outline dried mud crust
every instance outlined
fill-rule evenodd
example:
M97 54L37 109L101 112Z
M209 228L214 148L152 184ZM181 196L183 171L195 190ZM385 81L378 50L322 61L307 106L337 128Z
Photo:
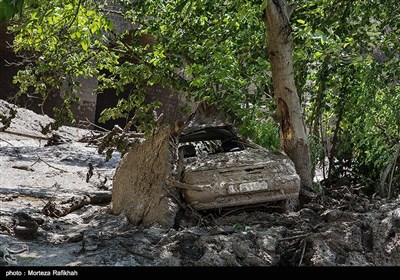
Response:
M204 213L194 226L187 225L174 229L167 229L157 226L144 227L130 225L124 215L113 215L110 211L110 205L87 205L60 218L45 216L34 209L28 214L44 223L39 226L37 240L24 240L14 235L12 229L16 222L15 216L1 220L0 245L16 248L26 243L31 251L18 255L18 264L23 265L80 265L135 266L140 265L153 266L329 266L400 265L399 234L399 201L369 200L370 211L364 212L349 211L344 208L349 201L339 203L333 208L327 208L315 201L295 212L280 213L269 210L242 210L232 214ZM54 257L46 258L50 253Z
M89 132L65 127L67 140L59 145L44 147L45 141L0 132L0 168L5 176L0 176L0 265L5 266L246 266L365 266L400 266L400 199L388 200L364 196L360 188L349 185L328 189L323 194L315 194L304 203L300 209L286 213L269 207L253 208L238 208L234 211L214 211L192 212L189 208L186 214L191 218L191 222L181 223L174 228L166 229L159 226L132 226L124 215L112 215L110 199L113 175L119 160L117 156L105 163L103 156L96 154L96 148L77 142L78 136ZM19 114L20 121L12 126L13 131L31 126L30 122L46 122L39 115ZM30 235L34 239L27 239L15 232L17 226L37 229L36 234ZM16 263L9 263L3 257L10 252L23 252L15 255ZM94 165L94 175L86 182L89 160ZM48 202L52 203L53 216L42 211ZM25 165L34 170L13 168ZM41 160L32 166L40 156Z
M152 138L148 139L141 144L132 147L128 153L123 157L116 170L113 182L112 205L112 211L116 214L124 213L129 221L134 224L153 224L157 223L171 228L175 223L175 219L178 209L179 192L168 184L168 178L174 178L177 174L177 158L175 152L177 147L170 147L175 144L171 140L169 128L156 132Z

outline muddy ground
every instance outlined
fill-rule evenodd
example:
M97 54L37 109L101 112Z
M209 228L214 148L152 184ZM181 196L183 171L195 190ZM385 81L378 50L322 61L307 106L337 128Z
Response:
M57 133L60 137L52 137L53 141L48 141L51 135L44 135L39 132L51 119L20 108L16 117L8 131L0 134L0 266L7 266L396 266L400 265L400 199L390 200L362 195L362 189L344 185L316 193L313 199L307 201L299 211L284 213L273 207L242 207L219 211L185 214L193 216L192 223L182 223L169 230L158 226L144 227L130 225L124 216L111 214L110 207L113 174L120 158L116 152L109 161L105 161L105 156L97 154L95 145L79 140L93 133L89 130L67 127L62 127ZM0 100L0 112L5 113L10 105Z

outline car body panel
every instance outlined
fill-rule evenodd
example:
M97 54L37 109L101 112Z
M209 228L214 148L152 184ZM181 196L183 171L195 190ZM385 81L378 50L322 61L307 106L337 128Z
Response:
M289 200L297 198L300 190L300 178L296 173L292 162L285 154L270 151L261 147L253 148L249 146L240 150L232 152L219 152L202 156L193 156L184 158L184 167L182 183L186 186L183 190L183 194L185 199L194 209L201 210L260 203L284 200Z

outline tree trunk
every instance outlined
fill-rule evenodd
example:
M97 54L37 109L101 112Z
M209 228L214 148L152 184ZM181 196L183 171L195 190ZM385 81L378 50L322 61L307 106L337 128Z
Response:
M267 6L264 15L267 29L269 58L271 64L274 93L274 97L277 105L278 116L280 120L280 128L281 146L294 163L297 172L301 179L301 186L311 186L312 182L311 169L311 165L308 140L303 117L303 112L295 84L293 70L292 51L293 53L293 43L292 30L289 21L291 12L285 0L267 0Z

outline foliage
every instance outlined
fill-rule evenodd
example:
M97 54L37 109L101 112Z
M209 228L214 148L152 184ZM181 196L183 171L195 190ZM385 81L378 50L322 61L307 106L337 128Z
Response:
M6 20L10 20L11 19L18 13L22 13L22 11L24 0L0 0L0 23Z
M220 108L233 122L240 125L243 117L250 113L248 105L258 107L262 102L261 97L268 95L269 69L267 58L265 29L260 12L260 7L258 1L233 1L216 2L211 0L191 1L187 0L147 1L119 1L127 10L126 17L133 23L138 23L138 28L130 31L131 39L129 43L129 48L124 49L128 57L136 57L150 72L147 78L148 83L166 83L185 94L187 98L197 101L203 100ZM152 43L142 46L139 42L145 38Z
M107 39L102 35L113 28L111 21L95 12L98 5L91 1L72 0L68 1L25 1L23 13L9 29L15 33L14 50L17 54L24 57L25 68L19 71L14 78L14 83L19 83L19 91L17 95L26 94L43 99L42 106L50 94L63 94L65 108L54 108L55 116L59 116L61 120L54 124L54 128L65 122L70 123L74 122L69 106L77 101L76 88L80 83L78 77L91 77L99 73L99 69L109 61L115 61L116 57L109 53L107 47L104 43Z
M121 98L116 107L107 109L102 114L101 121L123 117L128 120L134 114L144 129L152 129L150 113L159 104L144 105L145 95L144 86L158 83L171 85L175 90L185 93L188 99L204 100L219 107L236 125L241 123L240 118L248 112L244 105L250 104L257 107L260 99L268 95L269 69L267 58L265 30L258 1L245 1L240 3L234 0L217 3L209 0L193 1L184 0L154 1L117 1L124 9L120 10L93 1L68 0L70 1L53 1L48 5L43 2L26 1L25 16L11 28L16 34L14 48L17 53L30 53L30 64L14 78L20 86L20 94L26 93L39 95L43 100L63 87L68 89L65 93L67 98L72 102L77 100L76 89L79 84L79 77L98 77L99 83L98 93L107 88L114 88L117 95L131 87L131 93L127 99ZM121 14L135 27L122 33L114 32L112 23L107 17Z
M279 127L273 119L272 120L273 116L268 117L271 113L266 112L265 108L261 107L262 108L256 107L243 112L244 114L242 118L243 122L239 130L240 134L248 136L251 139L257 144L275 150L280 150L280 144Z
M357 178L377 186L377 182L388 164L393 162L400 137L399 122L400 95L399 84L399 42L399 12L395 1L374 2L366 1L349 2L343 1L339 2L316 0L314 1L302 1L294 15L294 28L296 36L295 52L297 83L305 100L309 99L310 103L307 108L310 131L325 145L325 154L329 159L329 180L333 181L339 176L347 174L358 174Z
M315 172L316 168L320 168L323 165L325 158L324 146L323 145L318 137L312 134L309 134L308 137L310 148L310 155L312 170L313 177L315 176Z
M118 126L114 126L114 128L104 136L98 146L98 153L102 154L104 151L106 156L106 160L111 159L113 152L117 151L121 153L121 157L136 143L140 143L139 138L135 137L131 137L131 133L130 133L124 129L122 129Z

